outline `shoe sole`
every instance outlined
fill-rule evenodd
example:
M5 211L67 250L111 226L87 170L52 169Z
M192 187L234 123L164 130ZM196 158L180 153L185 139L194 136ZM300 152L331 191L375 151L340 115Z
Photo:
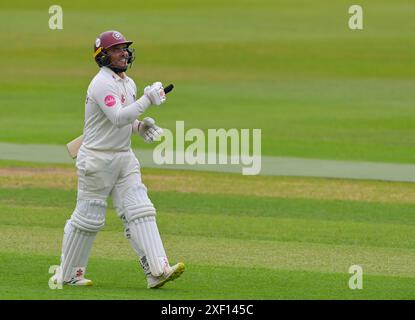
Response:
M178 265L175 271L168 277L159 283L154 286L148 288L153 289L159 288L161 287L166 283L170 281L172 281L178 278L183 273L185 269L185 265L182 263L178 263Z
M65 283L66 285L73 286L92 286L93 284L93 282L91 281L86 281L88 282L81 283L77 282L73 283Z

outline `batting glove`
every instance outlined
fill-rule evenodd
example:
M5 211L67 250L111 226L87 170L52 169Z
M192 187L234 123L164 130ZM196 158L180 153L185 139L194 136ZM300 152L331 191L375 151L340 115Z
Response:
M138 130L138 134L143 138L145 142L150 143L161 136L163 133L163 129L159 127L155 124L155 120L149 117L146 117L140 122Z
M150 100L152 104L156 105L160 105L166 101L166 96L161 82L156 82L149 86L145 87L144 91L144 95Z

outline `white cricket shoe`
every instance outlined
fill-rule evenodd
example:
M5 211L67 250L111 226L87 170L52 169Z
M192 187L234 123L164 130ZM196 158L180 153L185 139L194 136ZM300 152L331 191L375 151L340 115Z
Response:
M185 264L180 262L175 265L170 267L165 271L163 275L156 277L151 275L147 278L148 286L146 287L154 289L162 287L166 282L171 281L177 278L184 272L185 268Z
M73 277L68 281L64 281L64 285L65 284L73 286L92 286L93 284L92 280L86 279L84 277L86 270L86 268L84 267L74 267L72 271L72 273Z
M72 279L71 281L65 282L63 283L65 284L73 286L92 286L93 284L92 280L86 279L87 278L84 278L80 279Z
M55 285L62 285L62 284L74 286L92 286L93 284L92 280L86 279L83 277L84 269L85 268L81 268L80 272L77 277L73 278L69 281L63 281L62 278L62 270L60 266L56 268L55 273L51 278L50 277L49 283L53 283Z

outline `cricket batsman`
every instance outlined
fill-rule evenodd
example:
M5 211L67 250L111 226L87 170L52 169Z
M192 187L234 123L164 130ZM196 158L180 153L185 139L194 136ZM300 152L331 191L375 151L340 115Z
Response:
M130 48L132 41L127 41L121 33L116 31L105 31L95 40L93 56L100 69L89 85L85 103L85 118L83 142L78 152L76 162L78 180L77 201L74 212L65 225L62 245L61 262L55 273L50 280L54 283L82 286L92 285L92 281L85 278L86 267L93 242L99 230L103 229L107 205L107 199L110 195L118 215L123 222L125 235L138 257L147 279L148 288L157 288L180 276L184 270L184 264L180 263L170 266L156 223L156 211L147 194L147 187L141 182L140 165L131 148L131 135L139 135L147 142L151 142L162 134L162 129L157 126L152 118L145 118L141 121L137 120L150 106L162 104L167 100L162 83L156 82L144 89L143 95L138 98L136 84L125 73L134 60L134 49Z

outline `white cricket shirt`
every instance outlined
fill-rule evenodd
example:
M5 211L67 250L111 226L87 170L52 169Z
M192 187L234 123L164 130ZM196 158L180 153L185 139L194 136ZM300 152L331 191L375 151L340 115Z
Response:
M103 151L129 151L131 144L132 125L136 118L141 114L150 106L151 102L147 97L143 96L136 101L137 88L133 80L127 76L123 79L110 69L106 67L102 67L98 73L93 79L88 87L85 105L85 118L83 146L89 149Z

